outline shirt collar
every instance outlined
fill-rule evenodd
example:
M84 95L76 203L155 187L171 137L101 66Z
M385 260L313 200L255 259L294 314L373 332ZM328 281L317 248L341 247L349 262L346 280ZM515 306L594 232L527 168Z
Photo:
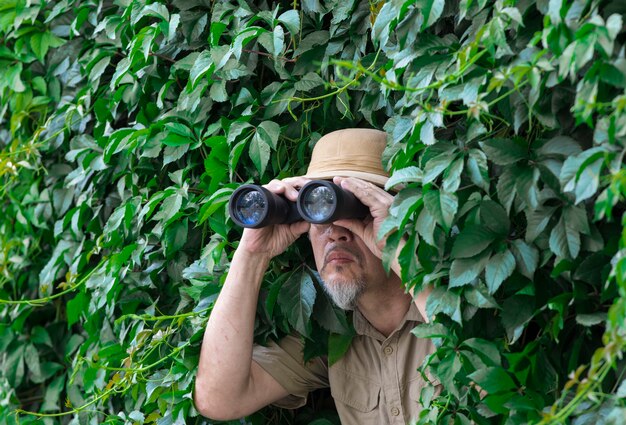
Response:
M387 338L371 325L369 321L365 318L357 308L353 313L353 324L357 335L369 336L377 339L381 341L387 339ZM397 332L405 326L407 322L425 322L414 302L411 302L408 310L403 319L395 330L389 337L393 336Z

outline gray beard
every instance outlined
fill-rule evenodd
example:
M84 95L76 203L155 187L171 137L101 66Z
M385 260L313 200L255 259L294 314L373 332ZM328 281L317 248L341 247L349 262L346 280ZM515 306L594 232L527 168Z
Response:
M331 298L338 307L344 310L355 310L357 302L367 286L363 279L358 279L356 280L347 282L343 281L323 281L323 287L325 291Z

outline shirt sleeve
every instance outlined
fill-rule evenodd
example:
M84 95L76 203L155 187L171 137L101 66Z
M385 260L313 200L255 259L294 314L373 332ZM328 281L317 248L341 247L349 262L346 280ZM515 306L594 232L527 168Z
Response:
M271 342L267 347L255 345L253 349L253 360L258 364L288 391L290 395L274 403L278 407L293 409L303 406L306 402L308 393L313 390L328 387L328 367L325 359L317 358L305 363L302 355L303 344L298 336L288 335L278 343Z

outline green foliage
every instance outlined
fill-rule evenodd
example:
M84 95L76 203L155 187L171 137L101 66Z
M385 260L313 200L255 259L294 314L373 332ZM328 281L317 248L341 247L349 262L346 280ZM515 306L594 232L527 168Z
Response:
M444 386L440 396L424 390L422 423L619 423L626 412L623 354L626 347L626 237L624 149L626 145L625 8L620 1L448 1L438 0L257 2L245 1L52 1L0 1L0 170L3 213L0 223L0 423L103 423L138 424L203 423L192 404L193 383L204 326L223 280L240 231L227 217L226 202L237 183L300 174L305 169L310 146L324 133L344 127L373 126L390 133L385 161L393 174L389 185L402 184L385 226L398 231L385 251L387 260L402 236L408 241L401 253L402 277L408 287L436 286L426 307L436 320L413 331L418 337L435 339L437 350L423 367ZM297 328L305 337L305 356L341 357L352 336L348 318L327 299L308 263L311 254L304 240L273 263L261 293L255 335L260 344ZM248 419L252 423L334 423L335 417L303 410L294 414L268 409Z

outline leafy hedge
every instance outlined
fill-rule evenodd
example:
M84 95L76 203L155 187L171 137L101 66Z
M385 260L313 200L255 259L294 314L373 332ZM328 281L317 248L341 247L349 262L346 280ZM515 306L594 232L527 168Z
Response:
M0 229L0 423L57 423L164 424L202 423L191 401L202 332L241 232L227 219L225 204L237 184L303 173L311 145L324 133L344 127L383 127L390 135L385 161L401 189L387 225L398 230L387 246L390 254L401 236L409 241L400 256L407 286L436 285L427 307L437 320L414 331L419 337L434 338L438 348L426 365L444 386L441 396L425 390L423 424L619 423L626 414L623 352L626 347L626 234L624 227L626 120L625 4L621 1L563 0L395 0L211 1L199 0L44 1L2 0L0 4L0 163L2 210ZM326 299L310 266L308 244L302 243L275 261L268 273L259 307L256 334L259 343L297 329L306 337L305 354L340 356L351 338L349 319ZM248 419L253 423L336 423L334 416L311 407L292 413L269 408Z

